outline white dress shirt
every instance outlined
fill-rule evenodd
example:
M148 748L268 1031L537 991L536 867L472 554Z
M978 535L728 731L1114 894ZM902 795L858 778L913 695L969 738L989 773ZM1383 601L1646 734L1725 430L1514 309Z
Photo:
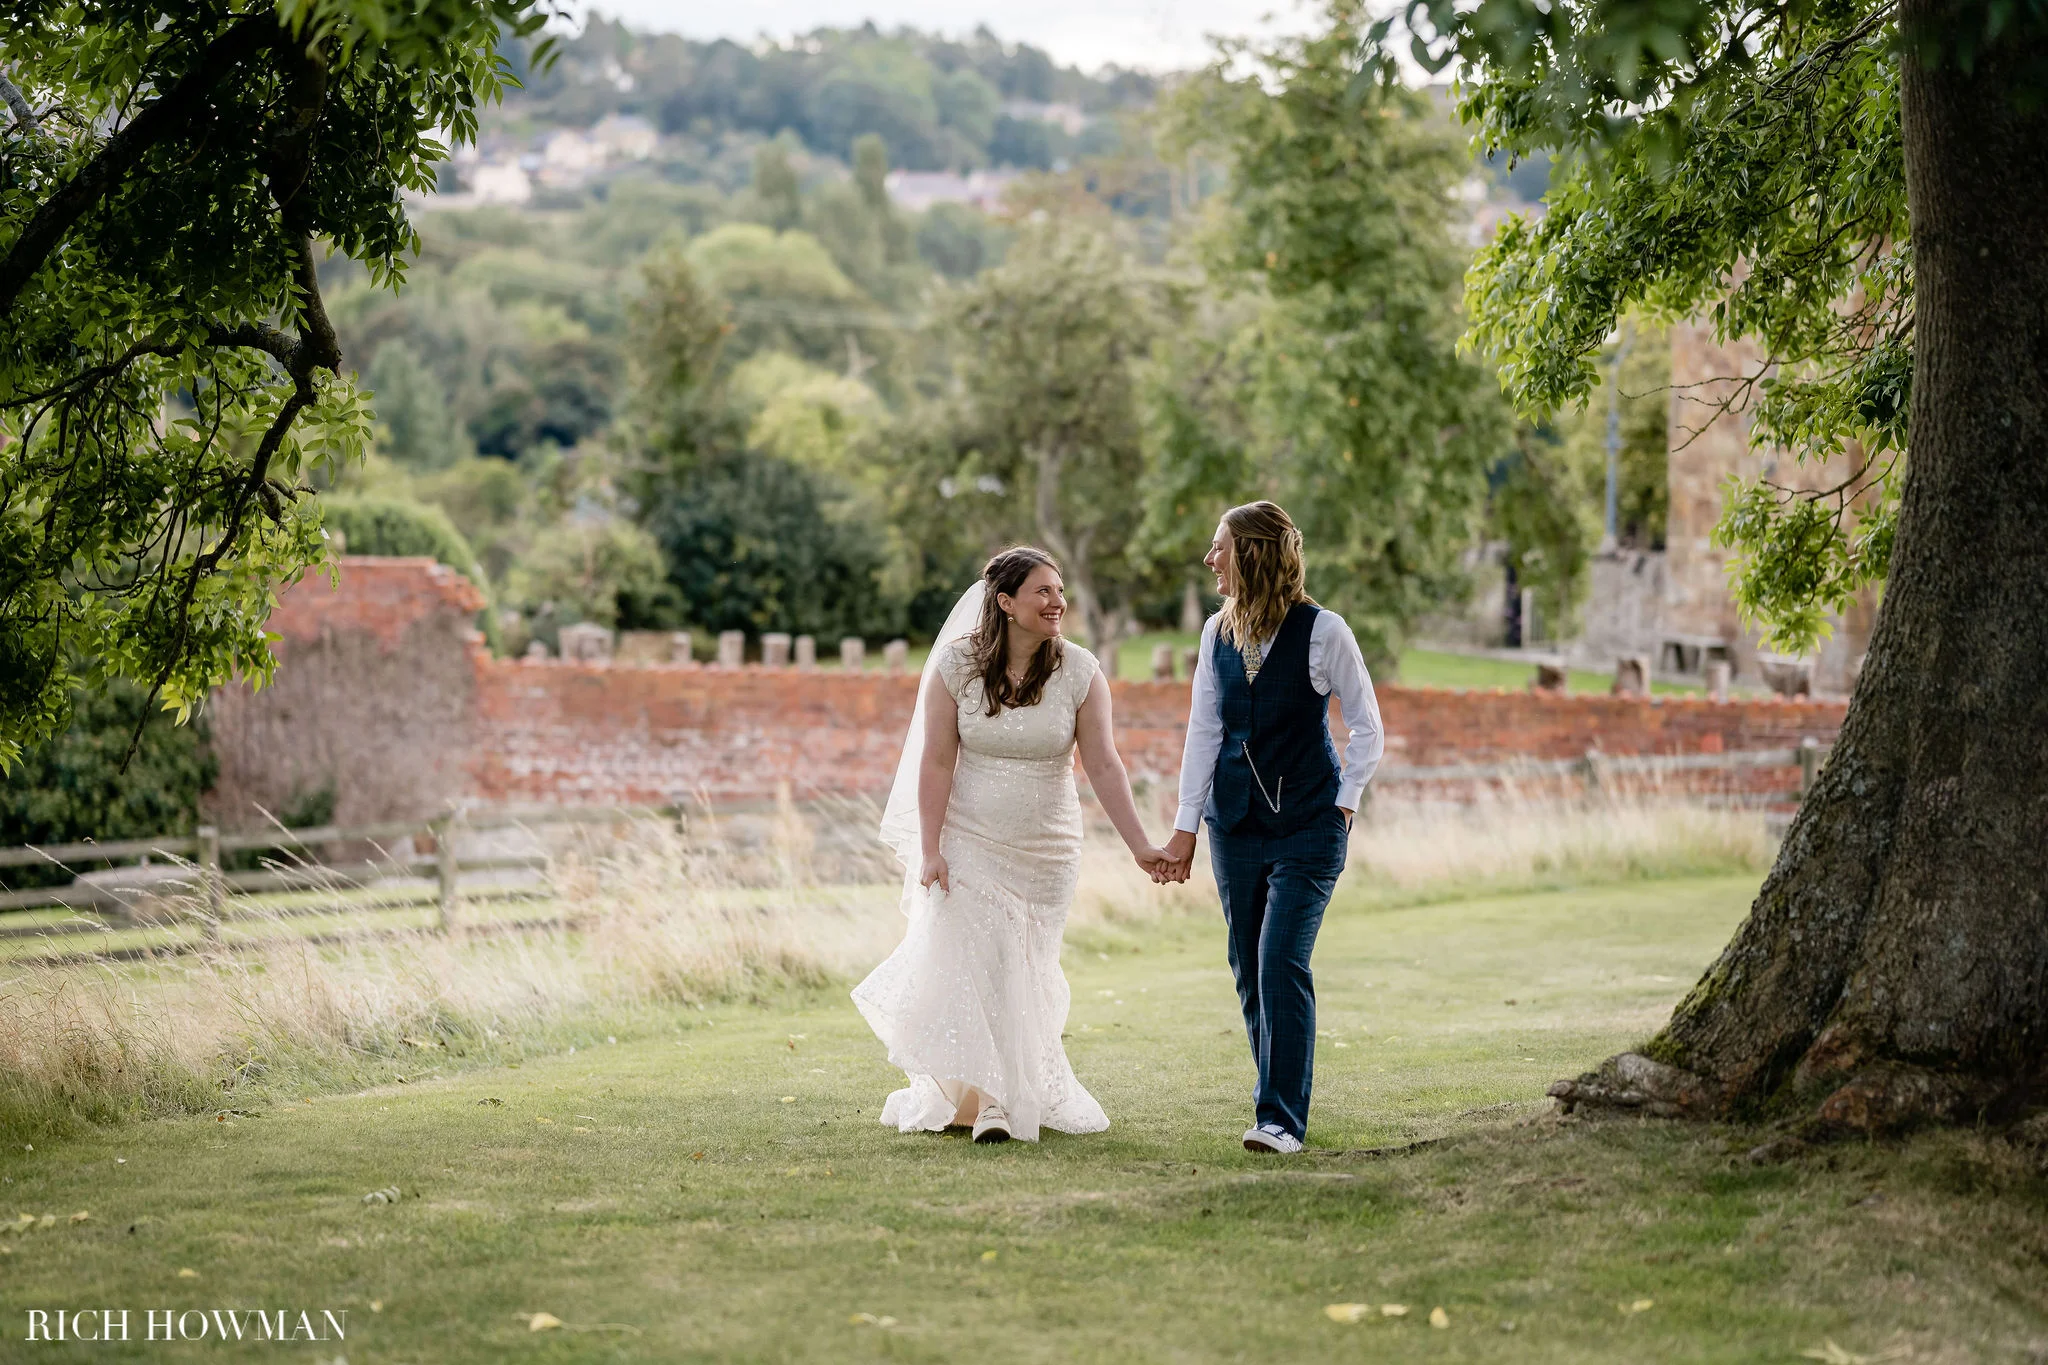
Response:
M1323 608L1315 616L1309 650L1309 674L1313 690L1326 697L1335 691L1350 738L1345 748L1336 805L1355 812L1364 790L1384 754L1384 736L1375 694L1355 637L1339 614ZM1224 731L1213 657L1220 614L1206 621L1192 685L1191 707L1180 778L1180 803L1176 831L1197 832L1212 789ZM1269 655L1277 634L1259 642L1262 655Z

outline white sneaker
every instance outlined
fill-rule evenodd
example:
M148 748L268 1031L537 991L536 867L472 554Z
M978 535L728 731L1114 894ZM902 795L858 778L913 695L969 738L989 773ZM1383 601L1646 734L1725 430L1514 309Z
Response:
M979 1111L972 1130L972 1140L977 1143L999 1143L1011 1140L1010 1122L1006 1110L1000 1105L991 1101L984 1104Z
M1243 1145L1246 1151L1262 1154L1298 1155L1303 1149L1303 1142L1276 1124L1269 1123L1251 1128L1244 1134Z

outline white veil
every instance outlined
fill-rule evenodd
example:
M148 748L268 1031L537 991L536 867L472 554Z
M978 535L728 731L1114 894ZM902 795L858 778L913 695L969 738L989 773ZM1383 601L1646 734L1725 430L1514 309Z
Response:
M880 825L880 839L893 850L906 869L903 909L908 913L920 888L917 879L922 863L918 795L919 773L923 753L928 685L947 645L971 634L980 620L985 593L984 581L979 578L961 595L935 639L920 678L916 702L905 738L897 770Z

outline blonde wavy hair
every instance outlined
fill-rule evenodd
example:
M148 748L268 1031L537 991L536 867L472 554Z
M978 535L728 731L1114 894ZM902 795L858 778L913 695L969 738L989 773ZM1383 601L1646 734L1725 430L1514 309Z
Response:
M1264 500L1229 508L1220 520L1232 535L1232 574L1237 594L1225 600L1218 629L1222 638L1238 648L1273 637L1295 604L1314 601L1306 592L1302 534L1282 507Z

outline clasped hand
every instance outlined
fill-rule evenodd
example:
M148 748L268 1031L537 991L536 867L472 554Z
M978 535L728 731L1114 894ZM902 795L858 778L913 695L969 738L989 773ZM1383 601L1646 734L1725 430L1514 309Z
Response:
M1195 837L1192 833L1177 831L1164 848L1150 847L1134 855L1137 864L1148 873L1156 884L1185 883L1191 874L1192 858L1195 847Z

